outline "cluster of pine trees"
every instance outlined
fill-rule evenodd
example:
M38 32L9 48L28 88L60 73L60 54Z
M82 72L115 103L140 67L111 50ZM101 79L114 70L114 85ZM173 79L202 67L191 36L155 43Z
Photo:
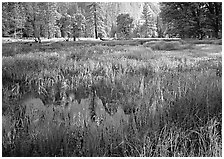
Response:
M16 37L20 36L23 37L43 37L47 38L60 37L69 37L71 36L75 38L81 36L93 36L93 30L92 30L94 23L97 23L97 28L99 32L103 31L101 27L104 22L102 17L103 15L98 4L94 2L92 3L71 3L41 2L34 2L30 3L18 2L7 2L2 4L2 16L3 22L2 24L3 36L9 36L13 35ZM97 18L94 17L96 14ZM97 9L97 12L94 10Z
M174 35L178 35L182 38L195 38L202 39L206 37L213 38L221 38L222 32L222 3L220 2L198 2L194 3L190 2L165 2L160 4L161 8L160 18L161 17L163 21L163 24L167 25L165 26L167 34Z
M159 4L160 8L157 8L149 2L142 3L143 8L140 11L142 16L137 21L127 13L122 13L120 3L110 2L106 3L98 2L22 2L4 2L2 5L2 37L10 36L19 37L35 37L35 39L40 40L40 37L49 38L59 37L72 38L75 40L79 37L93 37L97 38L108 37L115 37L115 35L120 39L128 39L134 37L148 38L149 37L165 37L167 34L170 37L193 38L197 38L201 39L205 37L211 37L220 38L222 30L222 2L167 2Z
M116 10L116 5L120 5L113 3L87 2L43 2L34 2L30 3L26 2L6 2L2 4L2 31L3 37L7 36L22 37L33 37L38 38L42 37L46 38L63 37L73 37L75 41L77 37L93 37L97 38L106 37L114 37L116 33L121 38L129 38L134 35L132 31L134 27L133 21L135 20L128 14L119 14L121 10ZM149 13L145 6L144 13L144 19L150 17L151 13ZM150 20L145 20L147 27ZM146 32L141 31L142 35ZM150 14L149 17L145 14Z

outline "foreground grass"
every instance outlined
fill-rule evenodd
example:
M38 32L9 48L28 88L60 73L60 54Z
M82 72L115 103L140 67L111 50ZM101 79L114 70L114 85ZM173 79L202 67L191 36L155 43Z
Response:
M50 50L43 52L39 50L34 53L20 54L10 57L3 57L3 72L2 76L3 84L3 156L132 156L163 156L173 156L177 157L186 156L222 156L222 142L221 137L222 113L221 60L221 56L207 56L211 52L197 47L178 49L180 52L155 52L147 46L97 46L71 46L54 51ZM44 114L38 125L29 118L32 114L27 114L26 108L20 103L28 94L40 98L44 103ZM90 115L84 121L84 126L74 125L77 120L70 122L66 117L67 103L88 109ZM70 94L74 94L75 101L70 102ZM89 119L93 112L95 119ZM97 122L99 118L103 118L101 122ZM71 109L69 113L76 113ZM99 106L101 110L97 111Z

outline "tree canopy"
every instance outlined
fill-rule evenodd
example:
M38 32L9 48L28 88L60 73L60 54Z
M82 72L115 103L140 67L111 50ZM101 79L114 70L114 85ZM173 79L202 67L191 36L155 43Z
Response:
M219 38L221 35L222 12L221 7L222 9L222 3L220 2L194 2L196 3L188 2L163 2L165 3L161 3L161 11L160 15L163 19L163 23L167 24L168 30L167 29L167 34L174 35L178 35L183 38L188 38L192 37L201 39L205 37L205 36Z
M133 27L133 18L129 16L131 15L128 14L119 14L117 18L117 33L119 38L123 38L127 39L130 38L131 30Z
M192 38L196 38L201 39L206 37L211 38L221 38L222 28L222 2L167 2L159 3L160 9L151 3L147 2L136 5L127 5L130 9L129 13L122 9L126 3L115 3L110 2L106 3L98 2L2 2L2 36L4 37L8 36L17 38L18 37L32 37L36 39L40 39L40 37L48 38L61 37L67 38L72 37L76 40L79 36L100 38L109 36L114 38L116 34L119 38L142 37L140 38L155 37L162 37L167 36L171 37ZM130 11L137 11L141 15L138 20L131 16ZM135 8L136 6L141 6L140 11Z
M98 37L98 33L105 34L105 30L104 21L104 17L102 12L103 12L101 5L99 2L94 2L87 4L87 23L91 26L89 27L94 28L94 33L96 40Z

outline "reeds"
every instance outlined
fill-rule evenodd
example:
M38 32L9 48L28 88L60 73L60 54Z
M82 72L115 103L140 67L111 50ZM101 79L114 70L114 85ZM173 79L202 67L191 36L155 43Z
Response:
M216 75L221 66L216 64L220 60L216 58L208 60L196 58L176 58L164 56L153 59L151 55L155 52L147 51L141 47L130 48L124 47L93 46L88 48L79 47L69 51L61 51L57 53L32 53L10 57L3 57L3 102L4 111L3 122L3 156L131 156L168 156L178 157L183 156L221 156L221 114L222 96L221 77ZM32 90L37 93L36 97L44 102L44 115L38 117L40 124L31 126L32 122L24 106L18 101ZM11 100L16 102L10 104Z

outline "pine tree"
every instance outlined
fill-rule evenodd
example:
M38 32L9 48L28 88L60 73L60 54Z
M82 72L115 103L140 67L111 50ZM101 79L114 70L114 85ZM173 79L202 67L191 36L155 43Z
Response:
M201 39L207 35L218 38L218 36L221 31L221 25L222 21L221 14L222 16L221 9L222 3L216 2L210 2L206 3L202 2L196 2L194 3L190 2L186 3L176 2L170 3L166 2L162 3L161 4L161 12L160 16L162 17L164 23L166 23L168 27L168 33L172 35L180 35L180 37L185 38L197 38Z
M85 27L84 29L85 25L85 18L81 13L77 13L73 15L72 19L72 23L73 37L75 42L76 40L76 38L80 37L82 31L84 31Z
M141 33L140 31L141 27L141 25L139 24L140 23L136 24L133 30L133 37L138 38L142 37L141 36L140 32Z
M217 38L220 38L221 37L222 25L222 3L220 2L207 2L206 4L205 2L206 10L205 12L207 25L209 29L213 30L213 36ZM220 33L220 37L219 35Z
M21 2L5 2L7 3L3 3L2 10L3 11L2 14L3 34L11 34L13 33L16 39L18 32L21 36L25 25L25 17L23 3Z
M41 42L40 38L44 31L43 29L45 25L45 14L44 3L37 2L34 2L30 3L24 3L26 10L26 26L32 27L32 28L26 29L26 31L30 30L29 31L33 30L33 35L35 39L35 41L40 43Z
M34 12L33 13L33 17L34 33L35 41L41 43L40 36L41 38L41 33L44 23L45 25L44 18L45 13L44 15L43 13L43 3L41 2L36 2L32 3L32 4Z
M46 25L44 25L48 28L46 29L47 31L47 36L49 40L50 38L54 37L55 33L56 17L56 4L52 2L47 2L46 5L46 14L45 19L46 17L45 21Z
M96 39L98 39L98 33L102 33L100 34L105 35L105 27L104 22L103 13L100 3L96 2L91 2L93 3L88 3L86 7L87 11L88 15L87 13L86 20L88 25L89 23L89 27L87 24L88 27L94 28L94 34ZM90 30L91 32L91 29Z
M146 38L150 36L148 35L153 35L153 30L154 32L153 25L154 25L153 22L153 16L150 10L149 11L149 6L148 2L145 2L143 8L142 15L143 13L142 17L144 21L144 23L142 27L141 28L142 31Z
M8 36L10 31L10 20L8 15L9 13L9 2L5 2L3 3L2 4L2 36Z

